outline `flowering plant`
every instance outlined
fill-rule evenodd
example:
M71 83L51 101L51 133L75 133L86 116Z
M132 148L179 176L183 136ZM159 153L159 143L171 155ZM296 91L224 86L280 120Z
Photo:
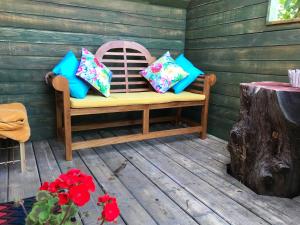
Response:
M95 185L92 176L87 175L76 169L71 169L66 173L61 175L54 181L50 183L48 182L43 183L38 192L36 198L37 202L33 206L32 210L27 216L26 221L26 225L77 225L75 217L78 212L78 207L82 207L89 202L91 193L95 191ZM110 196L106 194L104 196L100 196L99 199L107 199L107 201L103 202L103 209L101 218L102 224L105 222L111 222L116 220L120 213L117 203L116 198Z
M102 205L103 206L103 210L101 214L101 217L98 218L99 221L103 221L101 223L101 225L105 223L103 222L115 222L120 213L117 203L117 201L115 197L112 197L107 194L104 195L99 197L98 200L98 205Z

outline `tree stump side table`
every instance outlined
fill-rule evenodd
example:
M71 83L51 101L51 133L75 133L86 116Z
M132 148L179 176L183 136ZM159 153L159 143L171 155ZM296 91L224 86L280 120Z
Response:
M300 191L300 89L291 87L289 84L276 82L256 82L252 83L244 83L240 85L240 115L239 120L233 127L230 133L230 139L228 145L228 149L231 156L231 163L229 167L229 171L234 177L259 194L286 197L293 197L299 195Z

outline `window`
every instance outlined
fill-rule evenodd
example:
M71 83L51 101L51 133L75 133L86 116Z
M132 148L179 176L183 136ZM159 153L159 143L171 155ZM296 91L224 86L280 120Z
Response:
M267 19L267 24L271 25L274 24L289 23L296 22L300 22L300 0L270 0L269 3L269 7Z

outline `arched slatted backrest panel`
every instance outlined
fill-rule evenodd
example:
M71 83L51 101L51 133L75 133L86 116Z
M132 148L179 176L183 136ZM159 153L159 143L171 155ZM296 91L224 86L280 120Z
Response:
M118 93L127 92L135 92L150 91L151 89L148 83L139 73L142 70L149 66L155 59L146 48L139 44L135 42L125 41L111 41L101 46L97 51L95 55L97 59L108 67L113 73L111 85L111 92L120 92Z

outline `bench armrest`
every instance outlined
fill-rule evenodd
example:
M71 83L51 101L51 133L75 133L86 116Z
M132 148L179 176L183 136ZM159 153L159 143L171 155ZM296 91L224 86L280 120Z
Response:
M69 84L68 80L64 77L60 75L56 75L52 72L48 72L45 76L45 80L48 85L54 88L55 92L56 111L57 115L61 115L62 112L64 116L69 116L70 114L70 95ZM61 116L57 116L58 119Z
M56 75L52 72L48 72L45 76L45 81L48 85L53 87L56 91L62 92L67 95L69 95L70 91L69 89L68 80L64 77L60 75Z
M204 78L205 76L204 81L205 79L204 83L207 82L209 83L210 87L214 86L217 80L217 79L215 74L206 74L205 73Z
M210 92L210 88L215 84L217 79L215 74L205 74L205 75L198 77L187 89L187 91L194 93L203 94L207 96L209 96Z

